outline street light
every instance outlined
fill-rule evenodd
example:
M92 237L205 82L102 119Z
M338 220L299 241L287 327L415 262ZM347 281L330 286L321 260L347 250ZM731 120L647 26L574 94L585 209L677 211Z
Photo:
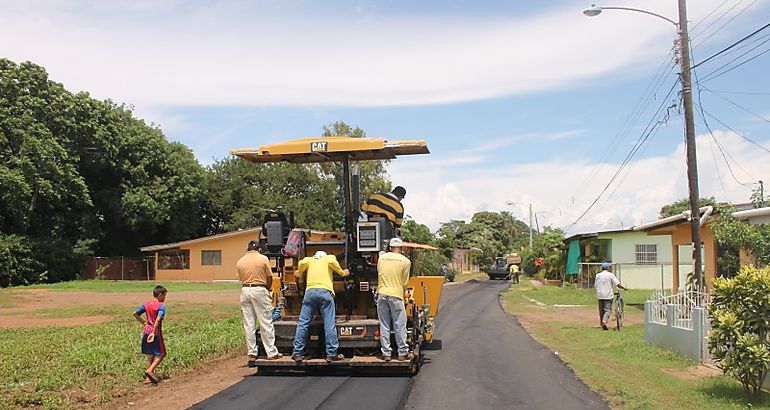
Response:
M693 247L694 272L696 284L699 290L703 288L702 262L700 232L699 192L697 170L697 162L693 105L689 41L686 4L686 0L678 0L679 23L659 14L644 10L624 7L599 7L594 4L583 11L584 15L591 17L599 15L604 10L624 10L642 13L654 16L672 23L676 27L679 36L682 94L684 109L687 168L691 227Z

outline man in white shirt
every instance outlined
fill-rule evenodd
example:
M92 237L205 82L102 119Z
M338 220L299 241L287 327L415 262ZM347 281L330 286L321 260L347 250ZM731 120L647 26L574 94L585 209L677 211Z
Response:
M612 301L614 294L614 287L616 286L621 289L627 290L627 288L623 286L613 273L609 271L611 265L607 262L603 262L601 266L603 270L597 274L595 278L595 286L598 302L600 323L603 330L608 330L607 324L612 310Z

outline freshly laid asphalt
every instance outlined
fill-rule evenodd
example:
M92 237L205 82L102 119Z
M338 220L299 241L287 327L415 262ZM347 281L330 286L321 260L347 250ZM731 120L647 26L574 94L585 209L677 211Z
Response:
M434 338L442 340L443 350L425 352L426 359L418 375L413 378L341 375L287 376L251 376L210 398L195 405L191 409L364 409L369 410L406 408L411 409L608 409L599 395L591 391L550 351L532 339L513 317L502 310L499 303L499 295L510 283L499 281L471 281L444 287Z

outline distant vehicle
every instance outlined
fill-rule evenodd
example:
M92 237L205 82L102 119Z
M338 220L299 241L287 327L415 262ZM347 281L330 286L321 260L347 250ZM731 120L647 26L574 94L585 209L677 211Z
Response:
M509 269L509 264L506 258L502 257L497 257L490 268L486 269L484 272L489 276L490 280L500 279L507 280L511 279L511 275Z

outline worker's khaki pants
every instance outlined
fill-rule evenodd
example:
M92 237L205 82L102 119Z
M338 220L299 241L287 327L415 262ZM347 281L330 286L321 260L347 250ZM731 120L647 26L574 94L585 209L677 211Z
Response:
M279 352L275 346L275 337L272 319L273 308L271 294L265 287L243 287L240 299L243 316L244 329L248 350L248 355L258 356L258 347L256 341L256 322L259 321L260 332L262 343L268 357L273 357Z

